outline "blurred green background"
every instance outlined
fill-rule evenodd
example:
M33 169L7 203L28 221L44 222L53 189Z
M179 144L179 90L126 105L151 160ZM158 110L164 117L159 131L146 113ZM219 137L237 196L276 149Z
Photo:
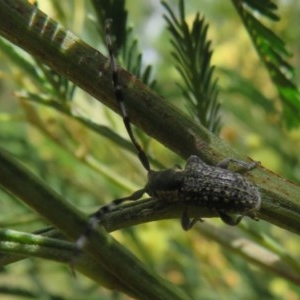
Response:
M72 84L57 76L57 84L65 89L56 90L46 81L38 83L24 70L25 63L10 58L2 44L0 54L0 143L22 161L36 174L61 195L86 213L92 213L100 206L142 187L146 180L146 175L135 156L79 123L73 118L62 114L53 109L24 99L30 93L45 99L56 97L63 101L69 101L63 97L73 92ZM262 163L266 167L286 178L300 183L300 126L288 130L282 123L280 112L282 108L276 90L258 56L231 2L214 0L210 1L186 1L187 21L193 20L197 11L204 15L209 25L208 36L212 43L213 53L212 62L216 67L214 77L218 78L222 124L220 136L241 152ZM201 224L187 233L181 230L179 220L155 222L121 230L112 234L159 274L182 287L194 299L299 299L300 288L286 277L268 271L267 265L260 267L213 240L205 231L201 233ZM79 274L77 279L73 279L68 266L34 257L0 268L0 299L22 299L26 298L49 299L130 299L123 295L106 290ZM180 80L170 53L169 35L162 15L165 11L158 0L141 2L129 0L125 2L129 13L128 22L133 28L133 36L137 38L140 49L143 54L143 63L152 65L156 91L169 101L187 113L180 89L176 83ZM106 54L105 46L101 43L95 22L95 13L89 1L66 1L45 0L37 2L39 8L92 46ZM295 83L299 85L299 69L300 25L299 20L300 2L296 0L284 1L276 1L281 22L266 22L269 28L284 40L288 48L294 55L289 60L296 70ZM262 221L256 222L245 220L240 228L229 228L238 233L248 227L257 234L261 233L269 239L269 250L283 255L292 266L299 259L300 247L299 237ZM16 199L0 190L0 227L30 232L48 225L37 215ZM121 118L77 88L71 104L72 111L96 123L107 126L127 139ZM165 166L184 165L183 161L158 143L138 132L147 153ZM42 66L20 49L14 48L36 72L41 72ZM205 221L217 227L227 227L218 220L209 219ZM177 1L166 1L176 11ZM265 100L265 108L260 103L260 97Z

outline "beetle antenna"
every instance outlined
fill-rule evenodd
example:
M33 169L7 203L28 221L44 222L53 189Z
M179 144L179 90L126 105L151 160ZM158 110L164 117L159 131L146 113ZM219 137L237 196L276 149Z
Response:
M124 103L124 99L123 90L119 78L119 70L114 53L114 50L112 41L111 34L110 35L111 29L112 19L107 19L105 22L105 35L107 47L109 52L110 60L110 65L112 73L112 79L115 91L115 98L118 104L123 120L123 122L130 138L135 148L136 148L139 159L144 168L148 171L150 171L150 165L149 160L146 154L140 145L137 141L133 133L130 120Z

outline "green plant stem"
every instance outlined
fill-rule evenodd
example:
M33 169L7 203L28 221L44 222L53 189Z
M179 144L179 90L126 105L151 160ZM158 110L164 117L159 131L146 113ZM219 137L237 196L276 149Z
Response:
M281 248L273 250L272 246L270 250L269 243L262 243L261 240L264 235L259 233L253 233L257 237L253 237L250 233L250 239L240 234L238 230L234 230L230 227L226 227L220 228L206 222L202 223L198 223L194 230L198 230L200 235L204 235L246 259L256 265L299 285L300 281L299 265L295 258L291 257ZM53 241L50 251L46 248L45 256L43 256L44 252L40 251L30 252L28 248L23 245L17 245L13 252L5 245L7 238L0 232L0 251L9 253L6 255L0 255L0 265L5 265L20 260L20 254L27 255L33 255L36 257L45 257L50 259L67 263L71 254L72 244L68 243L65 247L65 242L59 242L59 249L53 250L58 241L53 239L65 239L58 231L52 228L50 228L40 234L51 237ZM108 232L123 228L128 225L126 218L132 220L130 225L139 224L145 221L142 211L149 211L149 215L152 216L151 220L157 220L161 217L158 212L163 210L152 209L158 201L146 200L129 204L124 208L117 207L113 213L108 213L103 222ZM99 282L103 284L103 276L106 281L111 274L106 275L101 268L98 263L93 261L86 253L82 253L79 257L76 267L79 271L87 276L95 279L99 276L98 267L102 276ZM60 244L64 245L63 250L61 250ZM18 256L11 253L17 252ZM24 234L17 233L22 236ZM46 246L43 242L43 246Z
M187 297L173 285L159 277L149 270L135 257L102 229L93 231L90 237L86 249L102 267L104 271L112 274L112 278L117 279L112 283L114 288L118 289L118 282L122 283L120 290L127 288L127 293L139 299L187 299ZM81 214L73 207L48 187L40 180L23 167L8 153L4 150L0 148L0 183L3 188L20 199L41 215L47 219L71 240L76 240L84 231L87 225Z
M0 2L0 34L38 59L72 81L104 104L117 111L117 105L114 98L108 61L103 55L83 42L77 37L59 25L26 1L17 0L13 1L4 0ZM125 88L127 105L131 120L148 134L162 143L184 158L192 154L198 155L207 163L215 164L224 158L231 157L247 160L246 156L240 155L223 141L207 131L204 127L195 124L175 108L162 99L128 72L121 70L120 77ZM300 206L299 201L300 187L289 181L263 168L259 167L246 175L259 186L262 197L262 206L259 214L260 218L300 235Z
M2 254L0 260L2 265L16 261L21 259L22 255L25 258L29 256L50 259L59 262L68 263L74 252L74 244L69 242L57 239L41 236L3 229L4 230L0 230L0 249ZM98 282L103 286L107 288L112 289L117 286L119 290L125 292L128 290L124 284L118 280L112 273L106 271L99 262L95 261L90 255L84 253L77 258L76 265L76 269L81 273L89 277ZM13 254L14 252L17 256Z

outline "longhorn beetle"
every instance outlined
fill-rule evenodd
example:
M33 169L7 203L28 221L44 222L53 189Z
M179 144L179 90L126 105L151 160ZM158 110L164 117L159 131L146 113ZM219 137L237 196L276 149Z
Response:
M193 155L188 158L184 169L174 168L159 171L155 171L150 168L150 164L147 155L137 141L133 133L130 120L127 113L124 101L122 88L119 81L119 72L113 48L110 30L112 20L110 19L105 21L106 42L110 58L110 64L112 75L112 80L115 92L115 98L117 102L128 134L137 152L139 160L148 173L148 180L145 187L133 193L132 195L114 200L110 203L102 207L95 213L91 217L85 231L78 239L76 243L76 252L78 253L84 246L90 233L97 224L100 223L104 215L112 210L112 208L126 201L134 201L140 199L145 192L152 197L162 201L175 202L180 202L184 204L184 208L181 218L181 225L184 230L189 230L197 221L202 219L196 218L190 220L188 212L188 206L198 206L211 209L217 212L220 218L227 224L233 226L237 225L245 215L257 220L256 213L260 208L261 200L258 190L253 184L240 174L227 169L230 163L236 164L247 170L251 170L257 166L258 162L248 163L231 158L226 159L218 163L216 167L205 164L198 156ZM229 214L239 214L235 220Z

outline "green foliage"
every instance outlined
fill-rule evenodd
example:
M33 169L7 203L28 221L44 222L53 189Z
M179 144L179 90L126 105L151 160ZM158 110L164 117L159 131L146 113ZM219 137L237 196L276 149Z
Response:
M77 237L79 210L89 214L113 199L126 195L143 186L145 174L137 165L133 147L129 142L119 117L99 107L92 98L64 77L1 38L0 43L1 52L0 177L1 192L0 237L0 294L4 295L53 299L128 299L124 294L138 295L137 289L144 289L148 292L159 290L179 299L245 299L266 298L270 299L295 298L299 294L300 268L298 261L299 243L292 235L263 221L257 223L244 221L239 228L225 227L211 221L204 222L186 234L180 229L178 220L140 224L155 205L148 201L133 203L113 213L105 224L108 232L119 229L115 234L122 245L101 231L91 241L92 252L89 248L77 261L78 280L73 279L67 264L74 248L70 240ZM114 42L120 65L148 85L178 98L185 104L190 115L211 130L218 133L221 128L220 117L222 113L222 126L221 135L239 150L272 167L286 177L299 181L299 132L282 130L281 123L286 123L289 128L298 124L298 96L295 82L288 77L295 71L284 58L288 55L284 44L275 31L262 24L256 12L275 21L279 19L273 2L253 0L233 1L258 52L283 100L284 114L281 120L269 118L279 112L271 95L265 92L265 83L255 83L256 72L252 78L245 76L240 65L231 68L222 66L212 67L211 42L207 38L209 25L216 56L220 43L218 5L203 2L203 11L194 13L202 7L197 0L191 9L187 1L162 2L171 40L169 45L165 31L161 30L157 39L167 53L171 52L178 73L174 73L169 58L160 53L161 67L157 73L166 77L154 84L152 67L144 63L138 46L144 44L135 37L139 24L134 15L137 1L94 1L82 11L76 10L77 1L49 1L53 6L48 13L58 17L64 25L70 26L72 18L84 19L81 38L88 39L98 45L100 39L105 50L103 25L106 18L112 18ZM147 139L147 152L159 159L151 159L151 165L158 169L178 163L178 159L151 140ZM236 28L240 24L240 20L227 17L229 2L219 1L221 15ZM3 163L6 152L2 148L10 151L9 160L14 167L8 184L4 171ZM240 54L233 59L239 64L245 53L234 52L236 46L229 35L221 39L229 38L230 52ZM286 205L289 229L293 230L294 207ZM117 279L123 269L136 279L132 282L124 275L122 285ZM278 157L278 165L273 167L270 153ZM113 287L123 294L99 289L99 285L109 289ZM85 18L90 14L96 15L97 21L90 22ZM216 71L220 80L220 92L214 79ZM171 281L172 285L161 278L156 283L157 273ZM141 19L144 25L150 17L147 12ZM129 221L135 222L140 226L126 228ZM250 56L246 58L248 65L257 63ZM256 153L267 150L265 159ZM272 209L272 205L264 207L263 214ZM128 251L129 249L142 260L143 264ZM124 251L128 254L123 261L119 260ZM172 135L177 129L176 125L168 131ZM164 118L166 112L160 111L158 118ZM256 133L254 145L248 142ZM178 96L178 85L183 98ZM64 232L64 237L53 225ZM143 280L145 275L150 276L148 281ZM249 267L250 262L259 267ZM223 97L220 105L218 94ZM5 183L14 187L9 190ZM277 223L269 216L270 222ZM39 1L41 6L47 1Z
M207 39L207 34L208 26L205 22L204 18L200 18L199 13L197 13L190 30L187 23L185 14L184 1L179 1L179 7L180 19L177 18L169 5L163 1L162 4L166 9L169 14L164 16L168 26L168 30L170 31L172 38L171 42L173 50L172 53L176 63L176 68L180 74L184 83L179 85L184 97L187 102L189 111L192 116L212 132L218 133L220 129L220 121L219 110L220 104L217 99L218 91L216 81L212 79L214 67L211 66L211 60L212 52L210 49L210 43Z
M276 87L280 96L282 102L283 112L283 121L289 129L300 125L300 94L294 80L295 74L294 67L289 64L284 58L291 55L286 49L284 42L270 29L261 23L260 18L256 17L257 13L274 21L279 21L279 17L274 12L278 7L270 1L262 2L254 0L241 1L239 0L232 0L243 22L262 61L265 65L268 71L270 76Z

